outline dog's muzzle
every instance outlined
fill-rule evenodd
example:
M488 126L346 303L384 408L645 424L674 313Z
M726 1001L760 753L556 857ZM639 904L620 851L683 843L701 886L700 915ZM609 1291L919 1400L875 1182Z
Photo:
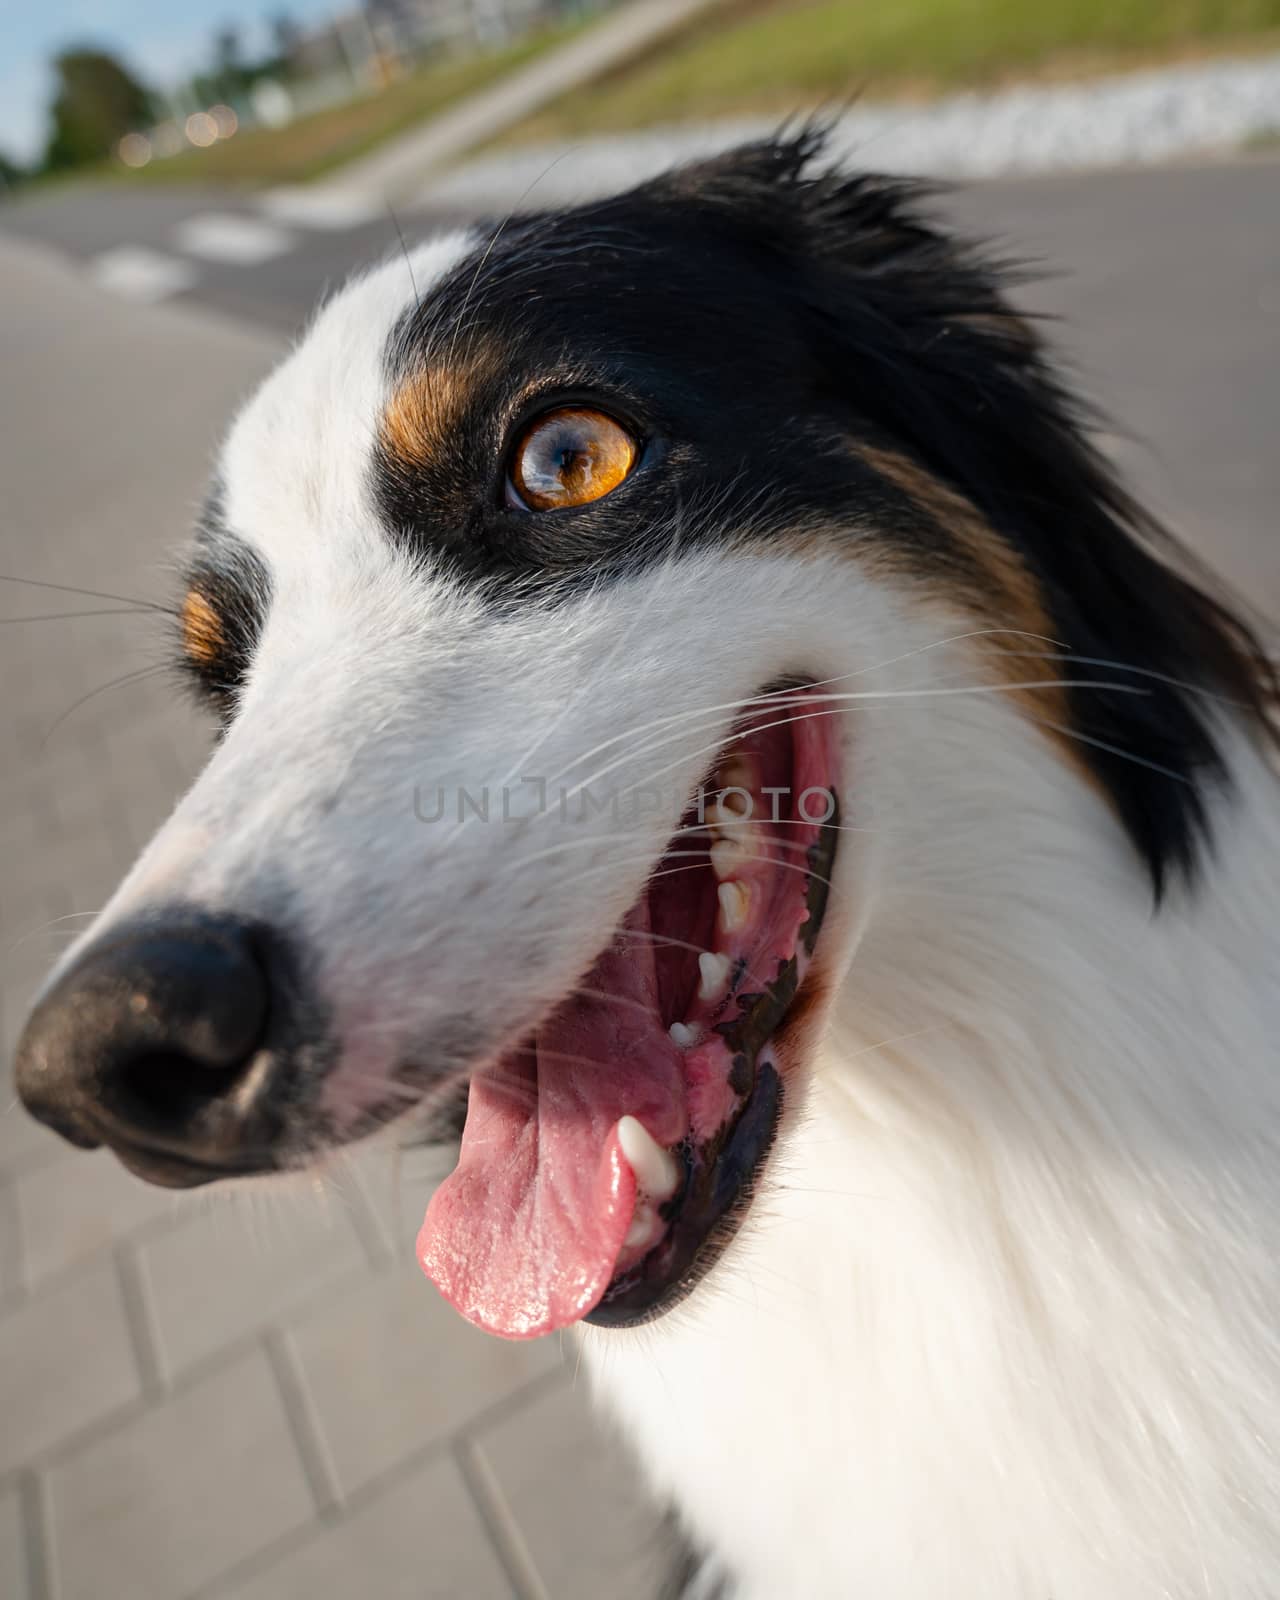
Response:
M279 1047L291 1025L291 983L279 941L258 926L179 908L124 925L89 946L37 1004L20 1041L16 1065L17 1090L32 1114L84 1149L107 1143L130 1169L153 1182L181 1188L275 1166L293 1051Z

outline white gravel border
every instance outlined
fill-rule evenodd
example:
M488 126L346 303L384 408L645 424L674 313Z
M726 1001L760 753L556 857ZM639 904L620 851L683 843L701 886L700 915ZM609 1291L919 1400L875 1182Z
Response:
M1187 154L1235 148L1257 136L1280 131L1280 54L1160 68L1080 83L1019 87L986 94L964 92L926 105L864 103L840 118L833 136L832 153L854 164L892 172L964 177L1156 163ZM624 187L668 166L771 131L777 120L751 120L659 128L632 135L514 148L471 160L429 184L422 200L490 209L559 203Z

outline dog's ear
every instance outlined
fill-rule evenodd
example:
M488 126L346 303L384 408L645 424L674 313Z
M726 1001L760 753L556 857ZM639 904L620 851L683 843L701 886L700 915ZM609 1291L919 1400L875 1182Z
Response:
M956 417L976 423L1028 399L1053 402L1053 423L1072 428L1079 418L1047 369L1038 334L1006 297L1016 268L979 250L941 225L929 208L940 188L917 180L866 173L849 174L820 164L828 134L821 124L808 124L796 135L750 143L664 174L638 191L696 207L702 225L720 226L757 261L769 262L779 277L779 292L805 316L816 361L832 394L846 393L860 410L872 402L899 442L914 442L933 456L956 445Z
M1171 870L1190 871L1206 826L1204 783L1223 777L1212 694L1234 701L1270 738L1275 671L1238 611L1212 595L1213 581L1130 497L1089 437L1095 418L1062 383L1035 323L1011 302L1012 268L943 227L926 203L938 191L914 181L821 168L822 129L811 127L792 137L746 146L672 177L778 272L778 287L807 328L807 346L826 409L846 419L851 435L889 444L974 507L1033 577L1063 655L1063 677L1114 681L1115 688L1070 689L1067 700L1081 753L1109 794L1148 866L1158 895Z

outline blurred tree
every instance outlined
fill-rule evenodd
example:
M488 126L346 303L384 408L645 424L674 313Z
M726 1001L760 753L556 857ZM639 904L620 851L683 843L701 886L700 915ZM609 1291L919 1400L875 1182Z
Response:
M271 18L270 27L274 53L281 63L286 64L291 61L301 40L302 29L292 15L287 12L280 12Z
M62 170L107 157L124 134L152 120L150 94L113 55L93 49L72 49L59 54L53 62L58 84L50 110L51 125L44 158L45 170Z
M0 199L4 198L15 190L27 175L24 169L0 151Z
M260 64L250 64L245 58L242 31L235 24L225 24L215 32L213 39L213 63L211 69L197 80L202 94L223 100L234 100L244 94L261 70Z
M231 77L239 75L243 70L243 47L240 29L236 25L228 24L218 29L214 37L215 68L219 73Z

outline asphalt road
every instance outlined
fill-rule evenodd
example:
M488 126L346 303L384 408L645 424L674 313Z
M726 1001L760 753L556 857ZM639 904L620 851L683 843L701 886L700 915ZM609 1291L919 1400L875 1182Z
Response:
M1044 266L1050 275L1023 293L1024 302L1055 319L1046 330L1087 393L1113 421L1112 450L1144 499L1266 611L1280 618L1280 160L1273 157L1212 166L1144 170L973 186L956 197L952 209L964 225L999 239L1019 258Z
M356 269L400 248L397 225L411 238L466 220L462 214L437 212L428 216L371 202L365 216L299 222L288 212L281 216L268 202L210 189L131 189L123 185L61 191L0 207L0 230L54 247L83 262L91 273L123 252L142 253L152 261L181 263L194 276L192 285L171 297L213 306L241 320L287 332L295 331L318 300ZM189 236L193 226L205 236L193 243Z
M1023 294L1028 303L1058 319L1052 335L1080 374L1083 387L1116 421L1115 449L1145 495L1261 604L1280 610L1280 543L1275 534L1280 426L1280 159L1257 157L1230 163L973 184L942 202L961 227L999 240L1011 254L1044 267L1049 275ZM356 268L399 248L396 223L410 240L464 219L410 210L321 227L266 214L258 203L208 192L119 188L62 193L0 210L0 228L54 246L94 273L124 250L179 262L191 280L174 298L228 312L238 320L288 333L298 328L318 298ZM249 237L236 238L237 218Z

